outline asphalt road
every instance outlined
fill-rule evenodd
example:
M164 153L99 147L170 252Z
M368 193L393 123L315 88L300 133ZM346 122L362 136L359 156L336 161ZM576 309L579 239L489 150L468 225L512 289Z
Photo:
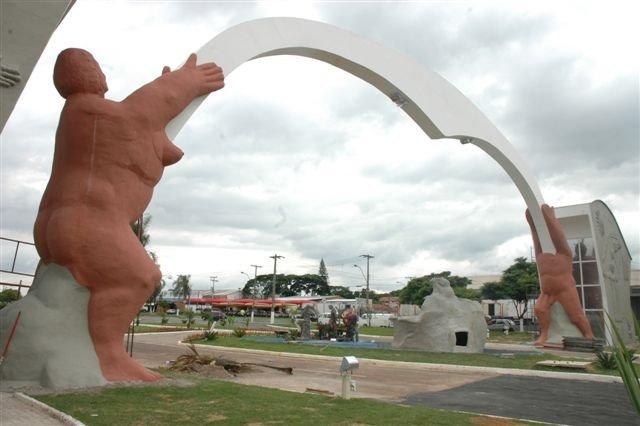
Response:
M357 383L357 391L353 396L438 408L573 425L640 425L640 418L635 414L622 384L534 377L511 376L485 372L429 371L408 365L384 365L372 360L361 360L361 364L354 377ZM257 369L230 379L235 382L302 392L309 388L320 389L339 394L340 390L339 360L301 358L280 353L269 355L234 351L230 349L211 347L197 350L242 362L257 362L294 368L294 375L288 375L269 369ZM163 365L186 351L186 347L177 343L184 334L180 333L151 334L137 334L133 356L147 366L152 367Z

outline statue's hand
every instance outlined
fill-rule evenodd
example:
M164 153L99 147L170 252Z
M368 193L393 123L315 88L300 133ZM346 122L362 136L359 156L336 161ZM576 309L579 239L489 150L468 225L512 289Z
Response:
M535 248L536 260L541 281L541 288L542 292L550 295L556 295L576 285L572 275L572 253L562 228L552 208L545 204L541 206L542 213L549 230L550 236L555 247L557 253L543 253L535 226L528 210L526 212L526 217L530 227Z
M193 83L198 97L218 90L224 87L224 77L222 69L213 62L196 65L197 59L196 54L191 54L184 65L178 70L188 81ZM170 71L168 67L164 67L163 74Z

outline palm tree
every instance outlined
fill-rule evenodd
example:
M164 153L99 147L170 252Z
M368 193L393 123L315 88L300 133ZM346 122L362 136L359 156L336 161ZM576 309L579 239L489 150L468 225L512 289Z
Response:
M150 236L148 232L148 228L152 219L151 214L146 213L148 214L144 214L142 221L142 232L139 238L142 245L146 247L150 241ZM137 237L139 234L139 220L136 220L131 226L132 230Z
M184 302L191 294L190 279L190 275L178 275L176 279L173 283L172 293L177 297L182 297Z

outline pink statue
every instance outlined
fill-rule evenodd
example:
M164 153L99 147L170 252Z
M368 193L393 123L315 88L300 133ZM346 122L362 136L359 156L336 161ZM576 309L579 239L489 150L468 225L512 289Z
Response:
M67 49L59 54L54 71L54 83L61 96L66 99L57 131L52 173L41 203L34 230L35 244L44 264L54 263L68 268L77 282L90 290L88 313L89 330L104 377L110 381L137 380L157 380L157 376L130 358L123 348L123 336L132 320L161 279L161 273L131 230L130 224L142 215L165 168L181 159L183 152L170 141L165 133L165 126L195 98L220 89L225 85L222 69L213 63L196 65L196 55L192 54L182 68L172 72L166 66L160 77L138 89L121 102L107 100L104 96L108 88L104 74L90 53L80 49Z
M533 221L528 210L526 212L526 217L530 227L535 249L536 257L541 283L541 294L536 302L535 313L540 322L541 333L538 339L533 343L537 346L542 346L547 341L551 319L551 305L556 302L560 303L571 321L580 331L586 339L595 339L589 323L583 311L577 291L575 281L572 274L572 253L562 228L552 208L544 204L541 209L557 254L543 253Z

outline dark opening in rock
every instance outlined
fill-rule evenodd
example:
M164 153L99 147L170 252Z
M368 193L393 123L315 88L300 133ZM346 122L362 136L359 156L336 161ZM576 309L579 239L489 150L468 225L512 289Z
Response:
M456 346L467 346L468 340L468 332L466 331L460 331L455 333L456 339Z

